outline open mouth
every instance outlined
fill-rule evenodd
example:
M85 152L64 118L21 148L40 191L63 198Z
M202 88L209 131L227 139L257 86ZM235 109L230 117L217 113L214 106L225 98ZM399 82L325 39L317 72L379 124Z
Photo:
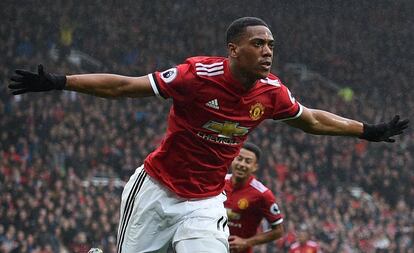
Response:
M263 69L270 70L271 66L271 62L263 62L261 63L260 64L260 65Z
M233 171L240 175L244 175L246 172L246 171L242 169L237 169L237 168Z

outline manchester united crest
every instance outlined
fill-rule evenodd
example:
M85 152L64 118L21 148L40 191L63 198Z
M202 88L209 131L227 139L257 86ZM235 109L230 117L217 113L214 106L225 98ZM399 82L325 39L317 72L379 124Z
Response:
M249 113L250 113L250 118L253 120L257 120L261 118L264 113L265 107L260 103L259 102L251 106Z
M239 208L240 209L242 210L245 209L249 206L249 203L247 199L245 198L240 199L237 203Z

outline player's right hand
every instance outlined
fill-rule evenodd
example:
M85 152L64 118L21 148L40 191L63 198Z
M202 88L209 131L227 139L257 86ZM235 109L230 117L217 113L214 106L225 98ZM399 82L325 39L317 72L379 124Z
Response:
M12 94L15 95L23 94L29 92L41 92L53 90L64 90L66 83L66 76L62 75L57 75L45 72L42 65L38 65L38 72L36 73L25 70L15 70L15 74L10 78L11 82L8 87L12 90Z
M248 245L248 244L246 239L234 235L230 235L228 239L230 250L232 253L235 252L241 252L247 249L252 246Z

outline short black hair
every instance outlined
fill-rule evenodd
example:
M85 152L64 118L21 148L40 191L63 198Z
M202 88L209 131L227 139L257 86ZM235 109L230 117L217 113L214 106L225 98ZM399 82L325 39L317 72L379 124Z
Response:
M246 27L251 26L265 26L269 28L269 27L262 19L255 17L243 17L235 20L231 23L227 29L226 34L226 42L228 43L232 42L232 43L236 42L239 37L244 33Z
M250 151L254 153L256 157L256 161L258 164L261 156L261 154L262 152L260 148L256 145L250 142L246 142L244 143L242 148L243 148Z

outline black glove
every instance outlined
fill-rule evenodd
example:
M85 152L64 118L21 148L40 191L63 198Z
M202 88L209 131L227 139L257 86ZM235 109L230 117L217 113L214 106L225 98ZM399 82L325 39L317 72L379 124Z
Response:
M363 126L363 133L360 137L361 139L365 139L369 141L378 142L384 141L387 142L395 142L395 139L389 138L396 135L402 134L404 129L408 127L409 120L407 119L400 121L400 118L397 114L390 122L386 123L382 123L373 125L364 123Z
M24 70L15 70L15 74L9 79L13 82L8 86L12 91L13 95L23 94L29 92L40 92L54 90L63 90L66 85L66 76L62 75L57 75L45 72L42 65L38 65L38 74Z

